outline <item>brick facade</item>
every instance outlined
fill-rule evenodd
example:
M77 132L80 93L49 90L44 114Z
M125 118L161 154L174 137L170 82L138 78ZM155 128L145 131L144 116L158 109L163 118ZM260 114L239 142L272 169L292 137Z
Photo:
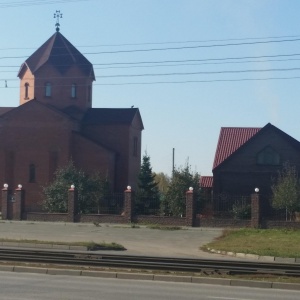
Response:
M15 108L0 108L0 182L8 184L13 189L20 183L26 191L24 198L24 212L30 212L33 206L36 211L41 210L43 198L43 187L49 184L54 178L54 174L57 168L67 165L68 161L73 160L75 166L88 174L98 173L107 178L113 191L122 192L129 183L135 189L141 161L141 133L143 129L143 124L138 108L112 109L92 108L92 84L95 79L92 65L61 33L57 32L26 60L22 66L18 75L20 79L20 106ZM51 83L51 95L46 94L46 84ZM132 151L137 140L137 152Z

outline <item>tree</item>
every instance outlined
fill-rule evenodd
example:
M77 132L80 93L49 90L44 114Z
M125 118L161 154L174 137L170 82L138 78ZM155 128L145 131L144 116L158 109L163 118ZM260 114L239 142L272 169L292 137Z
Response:
M161 194L165 194L168 189L171 179L168 175L162 172L158 173L153 174L155 175L154 179L157 184L158 189L160 193Z
M170 184L171 178L166 174L162 172L155 174L155 178L154 179L156 183L157 181L158 192L159 190L160 206L160 211L162 215L164 215L168 214L168 205L166 202L166 194L168 190Z
M174 170L164 201L162 204L162 209L164 212L164 214L170 214L176 216L182 216L185 212L185 197L187 190L188 192L189 187L193 187L196 200L199 196L200 189L199 182L200 177L198 173L192 173L188 162L184 168L179 168Z
M273 193L272 204L275 209L285 209L287 214L290 214L290 219L295 211L299 211L300 207L300 188L298 176L295 166L289 165L291 163L287 162L283 164L282 171L281 169L278 173L277 179L271 188Z
M138 189L136 197L136 207L138 212L142 212L147 213L150 209L154 210L159 208L159 199L158 184L155 180L155 175L152 171L151 163L150 161L150 157L146 152L142 159L142 163L140 171L138 177Z
M45 197L44 202L44 208L50 212L67 212L68 190L73 183L78 191L78 203L79 211L83 213L89 213L99 211L103 197L109 190L109 184L106 178L101 177L98 173L91 176L86 175L82 170L77 170L72 161L70 161L67 165L57 170L55 174L55 180L43 189Z

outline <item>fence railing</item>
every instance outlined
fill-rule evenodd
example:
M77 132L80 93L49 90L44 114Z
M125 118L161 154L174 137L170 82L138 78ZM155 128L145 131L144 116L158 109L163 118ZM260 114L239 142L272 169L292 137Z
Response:
M251 219L251 195L239 195L221 194L218 195L208 196L204 197L204 196L200 197L199 201L196 202L196 213L200 214L204 217L208 218L241 219Z
M122 193L111 193L113 194L108 194L100 197L95 205L95 206L90 208L88 214L122 214L124 206L124 194Z

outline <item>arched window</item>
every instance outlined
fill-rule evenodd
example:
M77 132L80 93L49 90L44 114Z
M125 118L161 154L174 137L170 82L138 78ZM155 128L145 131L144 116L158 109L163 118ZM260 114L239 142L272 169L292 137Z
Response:
M88 102L91 102L92 92L92 88L90 84L88 87Z
M258 153L257 158L257 164L262 165L279 165L280 163L280 156L274 149L269 146L268 146L262 150L262 151Z
M45 85L45 96L47 97L51 97L52 95L52 86L50 82L47 82Z
M35 182L36 178L36 168L34 164L30 164L29 167L29 182L31 183Z
M138 138L136 137L134 137L133 142L133 156L136 156L134 157L138 156Z
M28 95L29 89L29 83L25 83L24 88L25 86L25 99L29 99L29 93Z
M72 84L71 89L71 98L76 98L77 96L77 85L76 84Z

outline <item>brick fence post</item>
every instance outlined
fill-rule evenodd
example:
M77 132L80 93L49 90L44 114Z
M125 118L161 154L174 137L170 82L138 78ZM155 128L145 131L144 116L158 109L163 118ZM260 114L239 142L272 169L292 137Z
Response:
M4 184L2 191L1 205L2 209L1 214L2 212L2 218L3 220L7 220L8 218L8 208L9 194L8 185L6 184Z
M251 194L251 227L254 228L260 228L261 224L261 210L260 197L258 193L254 193L256 194Z
M24 191L21 184L19 184L17 188L16 190L15 188L15 201L13 204L13 215L12 219L15 220L21 220L22 218L23 207L24 199Z
M133 218L134 210L133 212L134 204L134 192L132 191L130 186L128 186L126 190L124 192L124 212L123 214L124 216L130 224L132 222Z
M68 191L68 221L73 223L76 221L76 217L78 213L78 191L73 184Z
M189 226L194 226L195 207L195 204L193 188L189 188L189 189L186 193L186 225Z

